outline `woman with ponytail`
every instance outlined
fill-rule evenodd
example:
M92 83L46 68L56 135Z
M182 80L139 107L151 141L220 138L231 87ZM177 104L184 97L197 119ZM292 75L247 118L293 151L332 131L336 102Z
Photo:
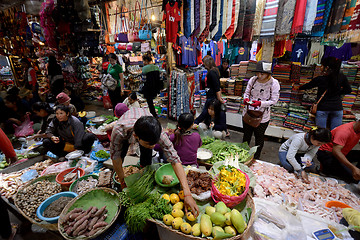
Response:
M324 96L321 100L318 105L316 115L316 125L320 127L326 128L328 124L331 130L342 124L343 113L342 100L341 95L348 94L351 92L351 88L345 75L340 71L341 65L341 60L333 57L323 58L321 63L322 71L323 75L313 79L308 83L300 87L300 90L304 90L311 89L318 86L317 98L317 102L325 92Z

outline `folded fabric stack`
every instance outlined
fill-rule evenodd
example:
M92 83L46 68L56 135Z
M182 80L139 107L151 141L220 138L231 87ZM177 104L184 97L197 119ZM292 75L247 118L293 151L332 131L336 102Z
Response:
M241 104L242 102L242 98L240 97L232 96L228 96L226 99L226 111L232 113L239 113L240 111Z
M352 90L350 94L352 95L356 95L357 96L359 90L358 87L359 86L351 85L351 88Z
M301 66L300 75L300 81L301 85L302 85L311 81L312 77L313 79L314 67L312 66Z
M235 85L235 79L227 79L227 83L226 90L227 95L234 95Z
M310 106L314 103L316 102L317 98L317 93L318 89L316 86L315 88L306 90L303 92L302 103L302 105L306 106Z
M304 127L308 119L308 113L307 108L298 104L293 104L292 102L289 107L289 112L284 123L284 126L292 129L303 130Z
M246 79L250 79L252 77L256 75L254 74L256 73L252 72L256 70L256 61L252 61L250 60L248 64L247 72L246 73L245 77Z
M206 96L205 95L201 95L201 106L203 107L205 104L206 100Z
M220 88L223 93L226 93L227 81L229 79L225 78L220 78Z
M360 70L358 70L356 76L354 83L354 85L355 85L359 86L360 84Z
M323 75L323 73L321 69L321 65L316 65L315 68L313 76L313 78Z
M354 115L350 113L351 114L345 114L344 113L342 122L343 124L355 121L356 119L355 115Z
M343 106L343 110L345 114L350 113L351 113L352 107L356 99L356 95L348 94L349 95L345 95L342 102Z
M230 76L233 77L238 77L239 75L239 70L240 64L233 64L232 66L231 64L230 71Z
M242 61L240 62L239 71L239 77L244 78L246 77L249 63L249 61Z
M290 102L293 103L301 104L302 100L303 93L299 90L300 85L296 83L294 83L292 87L291 93Z
M288 111L289 104L284 102L278 102L273 106L271 107L270 124L270 125L283 127L284 121L287 115Z
M358 70L358 69L357 65L351 65L345 64L342 69L343 74L346 76L349 82L349 84L354 84Z
M309 130L310 132L311 128L316 126L315 119L316 118L310 118L309 116L309 118L306 122L304 126L303 130L308 132Z
M278 80L282 83L285 82L289 82L290 80L291 65L289 64L276 64L278 65L274 66L273 73L273 77Z
M297 83L301 82L300 81L301 66L297 64L292 64L291 67L291 73L290 77L292 82Z
M200 106L200 98L201 98L200 94L194 94L194 106L195 108L199 108Z
M284 102L289 103L290 101L291 94L292 88L292 84L290 83L283 83L281 84L280 93L279 102Z
M243 92L242 90L243 88L243 80L241 79L237 79L235 80L235 84L234 95L237 96L242 96Z

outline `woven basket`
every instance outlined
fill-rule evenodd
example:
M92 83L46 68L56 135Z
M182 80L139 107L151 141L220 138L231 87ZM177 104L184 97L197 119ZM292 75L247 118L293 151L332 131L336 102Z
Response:
M253 200L251 196L247 194L246 201L246 208L250 208L252 209L252 213L249 221L247 225L247 227L243 233L239 235L237 235L231 238L227 238L227 240L237 240L244 239L242 240L248 239L248 234L252 225L253 225L255 217L255 205ZM166 225L162 222L158 220L151 219L147 220L154 223L159 227L164 228L164 229L182 237L188 239L201 240L208 239L206 238L197 237L183 233L179 230L176 230L171 227ZM161 237L160 235L160 239L162 239Z
M63 228L62 225L64 221L64 219L66 215L71 209L75 202L82 198L86 195L94 191L103 191L109 194L111 194L117 196L117 192L115 190L107 188L97 188L88 191L78 196L69 202L63 210L61 214L60 215L58 223L58 228L61 235L66 239L70 240L79 239L83 239L83 240L87 239L91 239L96 237L108 230L113 224L116 220L117 219L120 212L121 208L120 202L118 202L118 209L115 215L108 225L102 229L100 230L94 235L90 237L81 236L79 237L70 237L65 233ZM104 200L103 205L103 206L107 205L107 204Z
M28 220L32 223L37 225L41 227L49 230L56 231L58 230L58 226L57 223L51 224L45 221L38 222L28 216L19 208L18 201L18 193L28 186L40 181L48 180L51 182L56 182L55 179L57 174L50 174L48 175L39 177L20 187L16 193L14 203L19 212Z

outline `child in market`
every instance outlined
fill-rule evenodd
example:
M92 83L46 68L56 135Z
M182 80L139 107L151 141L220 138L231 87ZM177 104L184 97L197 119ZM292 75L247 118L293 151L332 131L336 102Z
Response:
M184 113L179 116L177 128L175 129L174 133L169 132L168 134L170 134L169 138L178 154L183 165L190 165L198 168L197 157L197 152L198 148L202 146L202 141L199 133L191 131L194 123L194 116L190 113ZM160 151L160 147L158 143L155 148L156 151Z
M132 92L123 102L125 104L126 104L129 109L134 108L140 108L140 105L138 101L136 92Z
M307 133L299 133L292 136L285 142L281 145L278 153L281 165L290 172L293 172L304 180L305 183L309 183L308 177L305 171L314 169L314 165L312 160L321 145L331 142L331 133L329 129L314 127Z

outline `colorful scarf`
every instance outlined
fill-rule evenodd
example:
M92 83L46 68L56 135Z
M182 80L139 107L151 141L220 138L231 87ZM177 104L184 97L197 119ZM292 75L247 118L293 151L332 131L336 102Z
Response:
M351 20L356 6L357 0L347 0L347 4L345 12L342 23L341 30L346 30L350 27L349 26Z
M310 33L314 24L314 23L316 16L317 10L317 6L318 0L307 0L306 10L305 17L304 21L303 32L308 33Z
M359 0L352 16L349 26L349 30L353 30L360 29L360 2Z
M253 25L255 17L256 5L256 0L247 0L246 7L246 13L245 17L246 21L244 23L243 36L243 40L246 41L251 41L253 36Z
M233 36L234 39L241 39L243 35L243 30L245 15L246 5L246 1L244 0L240 0L240 5L238 19L237 27Z
M328 21L331 10L332 4L333 4L333 0L318 0L317 16L315 20L315 23L313 28L313 32L312 36L318 37L322 37L324 35L325 29L327 25L327 21ZM322 13L320 13L324 16L320 19L318 19L319 8L319 6L321 10L323 7Z
M255 17L253 25L253 35L255 36L259 36L260 34L262 20L265 6L266 0L257 0L255 15Z
M297 0L296 3L295 10L292 27L291 29L291 33L294 34L298 33L302 33L304 21L306 8L307 0Z
M333 4L332 10L330 16L327 26L326 31L326 33L334 33L339 32L342 24L342 20L345 12L346 6L346 0L335 0Z
M261 30L260 32L260 36L263 37L273 36L275 33L276 20L277 16L278 6L279 1L277 0L266 0L265 8L263 17L262 22Z
M296 0L280 0L279 3L279 7L277 20L276 27L276 35L285 35L290 34L294 13L296 2Z

